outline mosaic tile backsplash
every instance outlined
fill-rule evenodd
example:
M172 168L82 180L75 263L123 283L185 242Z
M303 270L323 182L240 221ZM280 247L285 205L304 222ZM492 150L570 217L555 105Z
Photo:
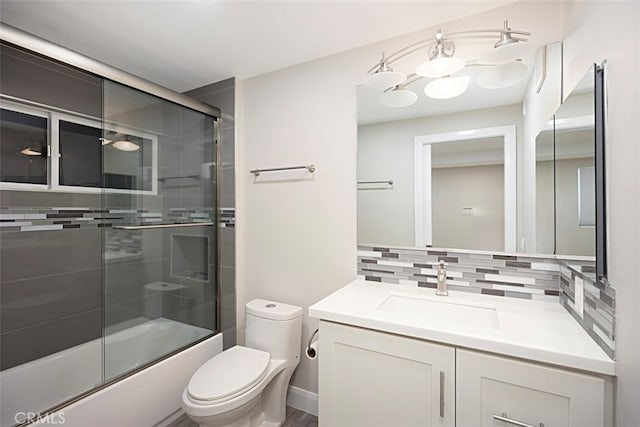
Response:
M615 289L608 283L595 280L595 275L591 266L581 266L572 261L560 261L560 285L561 291L560 302L591 337L612 359L615 355ZM582 278L584 285L583 312L582 316L577 312L575 304L575 283L577 277Z
M480 294L555 302L562 304L603 350L613 359L615 351L614 335L615 315L615 289L595 281L595 267L593 262L569 259L546 258L541 256L511 255L445 250L396 248L359 245L357 269L359 278L371 281L430 288L436 288L438 263L443 259L447 264L447 283L449 289ZM576 314L574 300L575 277L583 277L585 286L584 313L582 317Z
M436 288L437 267L440 260L447 262L447 283L449 289L474 293L536 300L557 301L559 296L559 267L555 260L522 256L500 255L454 251L400 249L365 246L358 246L358 274L366 280L431 288Z

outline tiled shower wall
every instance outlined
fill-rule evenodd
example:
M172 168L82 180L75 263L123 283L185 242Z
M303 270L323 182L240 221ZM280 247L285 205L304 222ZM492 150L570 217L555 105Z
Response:
M231 78L211 84L186 92L186 94L200 101L220 108L223 115L220 128L221 132L221 156L220 209L221 213L219 233L220 243L220 298L221 322L220 329L223 333L223 344L225 349L233 346L236 342L236 323L235 256L235 116L235 78Z
M497 254L456 250L416 249L358 245L358 277L369 281L430 288L436 288L438 263L443 259L447 264L448 289L479 294L557 302L561 303L604 351L613 359L615 351L614 331L615 319L615 289L607 284L595 281L595 268L593 262L537 256ZM584 278L584 316L579 316L575 310L574 293L576 277Z

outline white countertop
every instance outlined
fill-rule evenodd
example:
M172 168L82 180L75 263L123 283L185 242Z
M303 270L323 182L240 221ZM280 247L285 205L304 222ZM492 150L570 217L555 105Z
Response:
M545 302L450 291L447 297L436 296L433 289L356 280L309 307L309 315L316 318L438 342L456 346L474 349L606 375L615 375L615 364L559 303ZM444 306L456 311L456 304L471 305L483 308L494 308L497 316L497 327L480 327L416 317L406 313L388 312L377 309L393 295L449 303Z

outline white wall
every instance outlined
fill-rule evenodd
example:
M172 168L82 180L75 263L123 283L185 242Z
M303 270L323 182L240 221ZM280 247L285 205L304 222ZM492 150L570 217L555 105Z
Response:
M580 227L578 223L578 168L593 166L594 161L592 157L555 161L555 197L560 202L555 205L556 235L555 241L556 253L560 255L572 255L595 256L595 227ZM554 161L540 161L536 163L537 197L537 246L539 251L545 253L554 253Z
M568 93L578 82L589 66L595 62L607 60L608 117L606 151L607 173L607 194L609 245L609 278L616 290L616 348L618 377L616 399L616 425L621 427L640 425L640 406L638 402L640 390L640 228L638 219L640 208L640 145L637 138L640 133L640 89L638 76L640 72L640 3L635 1L617 2L587 2L578 1L564 3L564 94Z
M537 249L540 253L549 254L553 254L555 245L554 232L555 215L554 188L553 160L536 162L536 243Z
M546 125L549 120L561 104L561 60L562 48L560 42L546 48L546 56L541 56L529 86L523 109L524 118L523 123L522 138L518 147L519 174L518 193L521 197L521 208L518 212L519 236L526 236L523 247L520 247L523 241L519 240L518 249L523 252L540 253L546 252L544 247L538 248L536 240L537 233L536 228L536 175L536 137ZM544 76L542 85L538 91L537 75Z
M516 125L517 130L522 127L521 104L511 105L422 118L396 121L358 127L357 172L357 180L394 180L393 190L358 190L358 216L357 221L359 242L405 246L415 246L414 219L414 137L424 135L498 126ZM500 244L500 251L504 250L504 238ZM440 245L434 239L434 246ZM500 235L504 236L504 228ZM502 211L501 218L505 217Z
M436 28L430 29L249 79L243 82L239 122L242 126L238 168L238 229L238 320L239 342L243 342L244 305L247 300L258 297L271 298L307 307L356 277L356 87L382 51L391 52L422 37L432 37ZM443 25L443 29L450 31L500 26L506 16L515 27L538 28L533 41L547 43L560 39L559 4L547 2L533 3L519 2L512 5ZM297 165L305 163L315 163L318 171L310 179L263 183L254 183L248 169ZM317 392L317 364L303 359L293 379L293 385L313 392ZM303 341L316 326L315 320L304 318ZM296 173L264 175L264 179L274 180L301 176Z
M432 169L433 229L433 246L443 248L459 248L485 250L504 251L504 165L475 166ZM462 210L466 207L473 208L473 215L463 215Z
M243 108L240 122L243 126L243 157L238 173L244 194L238 209L243 236L242 251L237 259L244 278L237 285L243 290L238 293L238 321L239 341L243 343L244 305L248 300L259 297L303 306L306 312L308 306L356 277L356 196L355 175L356 153L356 122L355 75L345 76L339 56L306 64L244 81ZM307 390L317 392L317 364L303 359L295 374L292 384ZM284 172L262 175L255 181L249 169L293 166L314 163L318 170L313 174L303 171ZM305 316L303 330L303 342L316 327L316 323Z

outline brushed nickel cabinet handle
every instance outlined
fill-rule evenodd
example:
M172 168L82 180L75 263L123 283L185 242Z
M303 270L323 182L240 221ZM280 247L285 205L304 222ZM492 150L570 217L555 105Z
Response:
M506 413L504 412L500 415L493 414L493 419L504 422L508 424L509 424L520 427L536 427L532 425L522 422L508 418ZM539 427L544 427L544 423L539 423Z
M440 417L444 418L444 404L445 406L444 397L444 385L445 375L444 371L440 371Z

